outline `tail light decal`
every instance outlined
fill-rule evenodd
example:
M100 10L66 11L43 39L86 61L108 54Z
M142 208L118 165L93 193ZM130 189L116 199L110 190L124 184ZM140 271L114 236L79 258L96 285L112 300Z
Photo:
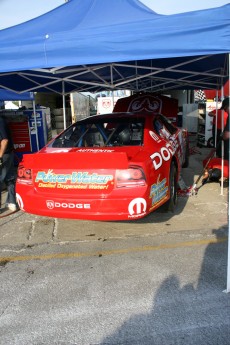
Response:
M17 180L19 183L26 184L32 184L32 173L31 169L27 168L26 169L23 165L19 165L17 172Z
M116 187L119 188L139 187L147 185L146 184L146 179L145 175L143 171L140 167L130 167L130 168L122 170L117 170L116 177Z

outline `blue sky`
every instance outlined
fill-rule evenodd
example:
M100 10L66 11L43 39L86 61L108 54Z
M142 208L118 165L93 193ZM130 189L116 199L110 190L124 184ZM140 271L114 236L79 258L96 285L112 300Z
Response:
M53 9L65 3L65 0L0 0L0 30L26 21L36 17ZM152 9L156 12L162 14L172 14L176 13L192 11L201 9L205 9L213 7L218 7L229 3L229 1L221 0L192 0L188 1L178 0L142 0L143 3Z

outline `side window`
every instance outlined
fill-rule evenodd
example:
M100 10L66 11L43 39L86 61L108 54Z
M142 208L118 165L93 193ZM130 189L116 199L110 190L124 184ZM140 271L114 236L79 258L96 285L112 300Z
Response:
M154 117L153 124L154 129L157 133L157 134L164 138L168 139L171 136L177 132L177 128L165 117L161 115L160 115L155 118Z
M164 122L161 117L158 117L154 119L153 124L154 129L157 134L163 139L168 140L172 133L169 130L166 126Z
M175 133L176 133L177 129L170 121L169 119L163 116L161 116L162 123L163 123L165 127L171 135Z
M158 135L160 135L162 128L163 130L163 125L160 119L161 118L155 118L153 122L153 125L154 129Z

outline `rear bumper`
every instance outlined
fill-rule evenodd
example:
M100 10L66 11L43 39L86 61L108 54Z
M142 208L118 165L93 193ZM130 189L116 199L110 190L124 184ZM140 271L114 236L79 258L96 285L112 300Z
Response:
M149 213L150 205L148 205L149 198L146 197L146 188L145 191L138 188L137 196L123 197L122 196L111 199L107 198L88 199L78 198L75 199L55 197L55 194L51 197L46 197L43 195L33 195L30 188L26 186L17 187L17 199L20 209L28 213L49 217L59 218L108 221L117 220L125 220L138 219L144 217Z

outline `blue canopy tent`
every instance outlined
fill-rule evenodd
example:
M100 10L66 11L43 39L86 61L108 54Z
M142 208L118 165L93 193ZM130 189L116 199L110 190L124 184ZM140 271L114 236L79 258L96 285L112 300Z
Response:
M0 89L0 100L3 101L14 101L21 100L19 101L28 100L34 100L34 94L31 92L27 92L19 93L21 94L8 90L4 89Z
M160 15L145 6L139 0L69 0L69 1L50 12L22 24L0 31L0 87L12 89L18 92L25 91L47 91L63 93L87 91L96 92L107 89L130 89L134 91L157 91L182 88L193 89L201 88L212 89L219 88L228 77L228 53L230 49L230 4L217 8L172 15Z

